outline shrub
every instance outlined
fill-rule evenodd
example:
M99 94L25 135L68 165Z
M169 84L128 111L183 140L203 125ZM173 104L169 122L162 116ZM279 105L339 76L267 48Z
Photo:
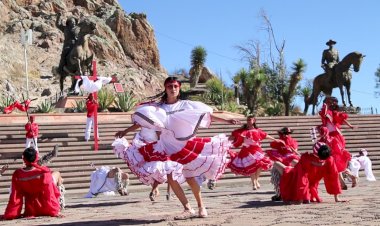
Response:
M103 111L107 109L113 104L115 100L115 97L110 91L102 89L98 92L98 97L99 111Z
M14 98L9 95L6 96L8 97L2 98L1 97L0 104L0 109L2 112L4 108L10 105L15 102Z
M123 93L118 93L115 102L116 106L118 110L123 112L127 112L133 109L134 106L136 105L137 101L134 97L130 92L125 92Z
M85 112L86 110L86 101L84 100L78 100L80 101L75 101L75 106L73 106L74 110L74 112Z
M41 103L41 104L37 106L37 108L36 112L39 113L47 113L52 112L54 108L53 104L49 101L48 102L45 98L45 101Z

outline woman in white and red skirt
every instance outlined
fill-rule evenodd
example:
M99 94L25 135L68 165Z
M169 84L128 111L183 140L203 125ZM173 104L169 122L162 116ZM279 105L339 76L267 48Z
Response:
M167 182L167 175L171 174L173 179L178 183L184 183L186 180L182 173L183 166L179 163L172 161L165 155L158 156L157 154L152 155L143 148L146 145L153 142L157 142L158 138L155 130L145 128L141 128L140 132L135 135L130 145L125 138L117 138L112 144L115 154L126 162L132 173L136 175L140 181L144 184L152 187L149 197L151 201L154 201L159 194L158 185ZM167 194L167 198L170 198L170 194Z
M300 154L298 152L298 145L297 141L293 138L292 138L290 134L294 132L291 129L287 127L283 127L282 129L278 130L279 138L277 141L273 141L269 144L272 149L266 151L266 153L272 161L278 161L282 163L286 166L292 165L293 166L297 163L300 158Z
M233 131L230 137L233 142L234 147L242 147L238 154L230 150L231 162L227 165L233 173L251 177L253 188L253 190L260 188L259 177L262 170L267 170L271 168L273 163L268 157L266 157L261 147L261 141L266 138L277 140L258 128L256 124L256 119L252 116L247 116L247 124L241 128Z
M234 119L228 120L218 118L212 115L213 111L210 107L200 102L180 99L180 92L181 82L173 77L169 77L164 81L165 92L160 103L140 106L132 116L135 125L123 131L116 133L116 137L122 137L127 133L141 127L150 128L160 132L160 136L158 141L144 146L144 151L152 157L157 154L158 158L164 154L169 156L170 160L183 164L183 174L192 190L198 205L199 210L198 217L207 217L207 212L202 200L200 187L195 177L203 176L207 179L217 180L223 173L228 162L227 156L230 144L227 137L223 134L210 138L196 138L195 136L199 127L209 127L211 121L224 121L233 124L239 123L239 121ZM185 219L193 216L195 212L190 205L181 186L172 179L172 175L168 174L168 182L185 209L183 213L174 219Z

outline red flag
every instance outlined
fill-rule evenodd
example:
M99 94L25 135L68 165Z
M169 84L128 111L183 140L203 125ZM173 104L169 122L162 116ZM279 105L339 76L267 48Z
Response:
M3 112L6 114L7 114L11 113L16 107L19 110L24 112L28 110L29 109L29 105L31 101L31 99L30 101L29 99L22 103L18 103L20 102L16 101L12 104L4 108Z

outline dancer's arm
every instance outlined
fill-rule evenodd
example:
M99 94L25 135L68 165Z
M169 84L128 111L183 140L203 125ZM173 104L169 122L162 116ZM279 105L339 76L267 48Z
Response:
M126 129L122 131L118 131L115 135L115 137L120 138L121 138L127 135L127 133L132 132L140 128L141 126L138 124L136 123Z
M218 117L213 114L211 114L211 119L212 121L225 122L231 124L241 124L240 120L236 119L226 119Z

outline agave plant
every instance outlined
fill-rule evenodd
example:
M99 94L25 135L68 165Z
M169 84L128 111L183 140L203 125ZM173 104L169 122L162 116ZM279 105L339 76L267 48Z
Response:
M15 101L13 97L8 95L7 97L1 99L0 102L0 109L4 109L6 107L10 105Z
M37 106L37 108L36 112L39 113L47 113L52 112L54 108L53 104L49 101L45 99L45 101L41 103L41 104Z
M73 106L74 110L74 112L85 112L86 110L86 104L85 100L78 100L80 101L75 101L75 106Z
M117 97L115 101L115 102L117 109L123 112L127 112L133 109L134 106L136 105L137 101L134 97L130 92L126 92L118 94L117 93Z
M103 111L107 109L113 104L115 100L115 97L110 91L104 90L103 89L98 92L98 97L99 111Z

